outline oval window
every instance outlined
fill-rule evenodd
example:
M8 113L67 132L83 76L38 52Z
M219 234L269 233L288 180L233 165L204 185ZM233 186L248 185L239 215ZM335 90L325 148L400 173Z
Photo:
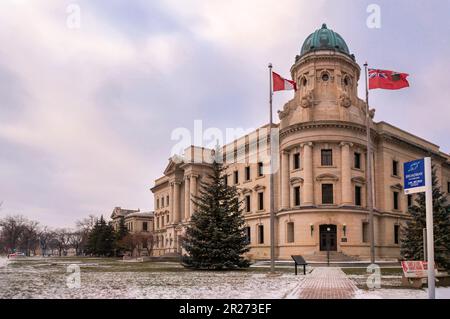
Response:
M327 82L328 81L330 76L329 75L328 73L323 73L322 76L322 81Z

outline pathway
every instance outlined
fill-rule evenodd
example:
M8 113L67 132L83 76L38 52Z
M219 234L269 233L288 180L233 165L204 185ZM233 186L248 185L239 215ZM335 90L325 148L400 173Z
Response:
M350 299L354 298L355 292L359 290L354 283L346 275L340 268L334 268L320 267L314 269L311 274L304 279L298 288L298 299Z

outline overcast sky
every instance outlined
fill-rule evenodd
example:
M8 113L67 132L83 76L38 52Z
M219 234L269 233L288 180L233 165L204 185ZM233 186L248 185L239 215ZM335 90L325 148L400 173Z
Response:
M423 1L299 0L175 0L155 1L133 0L0 0L0 199L3 203L0 215L21 214L54 227L73 226L76 220L90 214L110 214L114 206L145 210L153 210L153 199L149 189L167 165L170 152L176 141L171 141L171 132L180 126L192 130L195 120L203 120L203 127L255 129L267 122L268 75L267 64L272 62L276 71L287 76L305 38L324 23L343 36L361 66L367 59L371 66L410 73L411 88L400 91L374 91L371 96L371 106L377 109L376 121L385 121L440 145L443 151L450 152L450 0ZM378 4L381 9L381 29L371 29L366 25L368 4ZM278 110L293 95L289 92L277 95L274 102ZM80 28L73 28L73 7L75 3L81 10ZM360 81L361 98L363 85Z

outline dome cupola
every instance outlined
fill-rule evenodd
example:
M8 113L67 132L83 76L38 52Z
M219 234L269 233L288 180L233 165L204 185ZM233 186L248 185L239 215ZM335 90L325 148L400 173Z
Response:
M311 52L322 50L332 50L340 52L345 54L349 56L354 60L354 56L351 55L347 45L344 39L337 33L330 29L328 29L326 24L323 24L321 29L317 30L313 33L307 37L302 46L300 57Z

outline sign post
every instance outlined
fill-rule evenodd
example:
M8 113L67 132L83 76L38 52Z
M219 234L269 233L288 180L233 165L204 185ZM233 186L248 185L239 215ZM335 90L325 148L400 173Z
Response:
M404 180L405 194L411 194L425 192L426 204L426 232L427 236L426 240L427 244L427 250L428 272L428 293L429 299L435 299L435 276L434 253L433 215L432 175L431 158L429 157L422 159L413 161L404 164Z

